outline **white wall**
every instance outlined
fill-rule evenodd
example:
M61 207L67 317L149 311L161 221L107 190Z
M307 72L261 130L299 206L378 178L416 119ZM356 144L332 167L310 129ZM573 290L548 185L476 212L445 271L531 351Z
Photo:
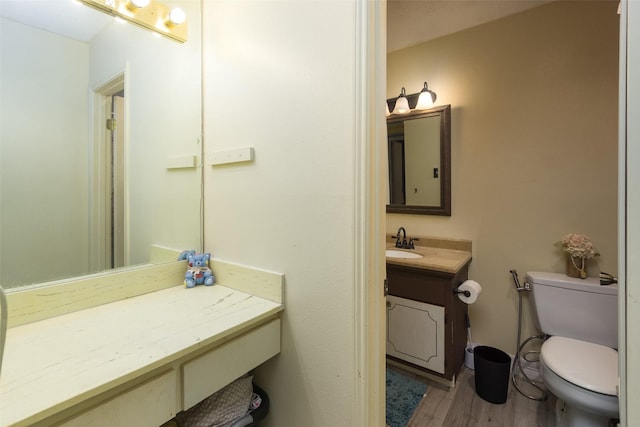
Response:
M205 168L205 248L216 257L284 273L286 278L281 354L258 370L258 381L270 394L273 404L266 426L351 426L355 376L354 329L355 303L354 297L355 137L355 3L350 1L212 1L204 3L205 117L205 146L207 152L231 148L255 146L255 162Z
M78 118L88 117L87 91L89 50L88 45L2 18L1 25L2 83L0 140L2 144L0 172L2 203L1 219L0 282L5 287L37 282L53 277L65 277L87 273L88 214L87 157L88 124Z

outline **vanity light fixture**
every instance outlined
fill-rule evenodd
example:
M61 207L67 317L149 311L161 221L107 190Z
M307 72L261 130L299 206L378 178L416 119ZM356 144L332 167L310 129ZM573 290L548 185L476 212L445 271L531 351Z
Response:
M405 114L410 112L411 110L406 96L406 92L404 87L402 87L401 92L399 96L396 100L396 102L394 108L392 112L394 114Z
M433 107L437 96L433 91L429 90L428 86L425 80L424 85L422 90L419 95L417 103L415 109L419 110L428 109Z
M182 43L187 41L187 36L188 32L185 12L181 9L177 8L171 8L158 0L80 0L81 3L120 19L151 31L155 34L161 35Z
M387 100L387 116L389 116L389 105L395 105L390 113L394 115L399 114L405 114L409 113L413 110L423 110L433 108L437 97L436 93L429 89L426 80L421 92L407 95L404 87L402 87L401 93L395 100L392 98Z

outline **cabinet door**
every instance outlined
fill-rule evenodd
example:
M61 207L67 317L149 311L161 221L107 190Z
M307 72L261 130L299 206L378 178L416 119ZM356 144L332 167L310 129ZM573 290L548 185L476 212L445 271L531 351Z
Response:
M444 345L444 307L429 304L388 295L387 300L387 340L386 344L387 354L439 373L444 373L445 350Z

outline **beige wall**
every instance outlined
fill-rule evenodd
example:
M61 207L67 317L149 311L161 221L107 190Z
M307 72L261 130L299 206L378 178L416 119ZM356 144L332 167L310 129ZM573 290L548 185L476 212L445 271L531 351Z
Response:
M617 2L555 2L523 13L393 53L388 55L387 96L395 97L403 85L409 94L419 91L425 79L438 95L437 104L452 104L452 217L439 217L387 214L387 232L393 233L403 225L409 234L472 239L473 257L469 275L483 285L484 293L470 309L473 341L514 353L516 345L518 297L508 270L516 268L522 280L527 271L534 270L563 272L563 258L554 244L569 232L584 233L591 237L601 254L596 265L590 265L590 275L597 275L600 270L615 274L617 270L617 135L618 27ZM525 301L525 337L532 331L528 306Z

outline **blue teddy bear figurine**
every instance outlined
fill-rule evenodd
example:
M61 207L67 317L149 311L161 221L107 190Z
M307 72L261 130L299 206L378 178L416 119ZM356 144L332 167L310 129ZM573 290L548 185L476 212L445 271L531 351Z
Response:
M210 286L214 284L215 279L213 275L212 270L208 267L209 263L210 253L198 254L193 250L185 251L180 255L179 260L187 259L188 263L188 268L185 274L185 279L184 283L187 288L192 288L203 283L206 286Z

